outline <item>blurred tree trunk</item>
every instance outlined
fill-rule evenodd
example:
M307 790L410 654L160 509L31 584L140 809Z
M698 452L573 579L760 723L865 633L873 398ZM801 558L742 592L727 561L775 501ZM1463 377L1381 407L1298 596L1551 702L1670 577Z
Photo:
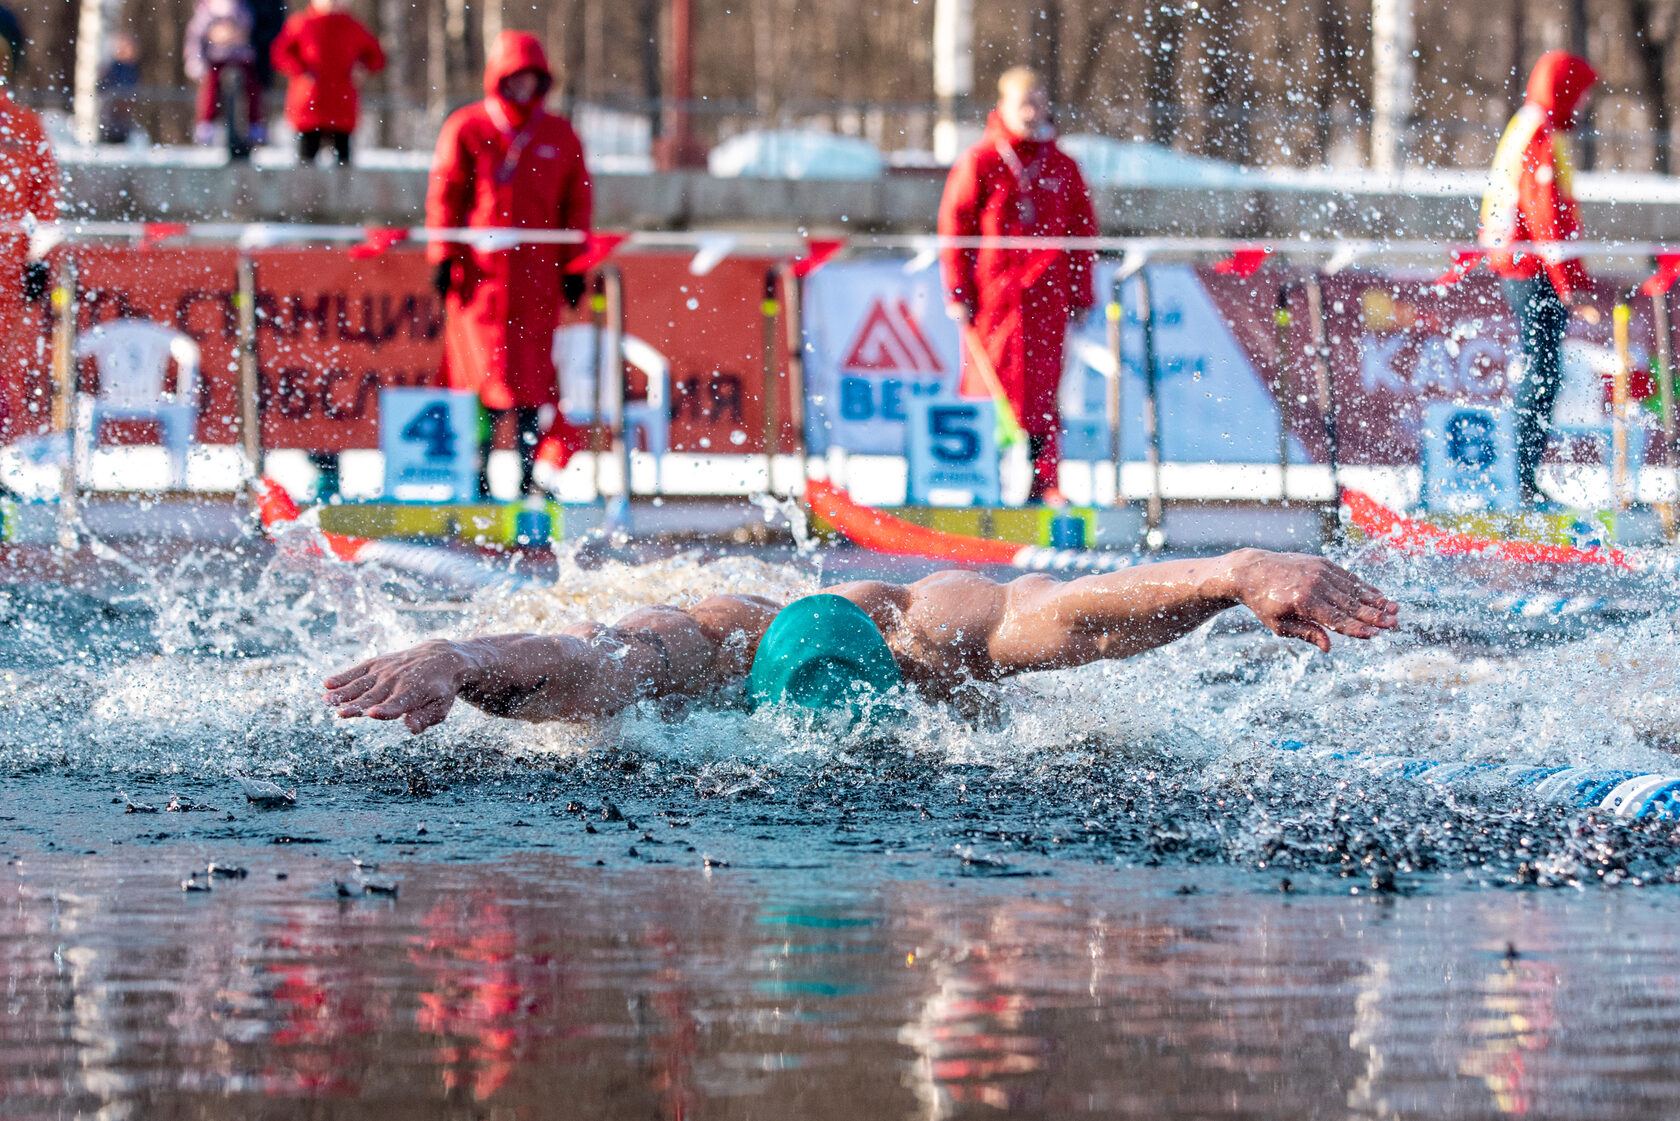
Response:
M752 0L753 52L753 98L757 115L767 121L773 118L776 106L775 19L775 0Z
M404 17L408 6L404 0L380 0L379 7L380 36L383 42L387 61L383 79L386 108L382 116L381 127L383 142L389 146L407 146L415 144L417 131L410 118L411 95L409 77L409 21Z
M642 95L649 107L651 136L658 139L663 133L663 115L660 104L662 88L661 57L661 0L640 0L638 15L638 29L640 37L640 58L642 82Z
M1029 12L1028 28L1030 44L1027 57L1030 65L1039 73L1045 85L1045 91L1054 106L1062 102L1061 65L1062 30L1063 18L1060 0L1038 0L1039 6L1036 12Z
M1149 54L1145 85L1148 102L1149 139L1156 144L1170 147L1177 130L1178 120L1177 57L1182 47L1185 33L1185 20L1182 11L1174 5L1164 3L1157 8L1146 9L1145 26L1156 34L1144 40Z
M1239 50L1240 36L1244 28L1243 18L1244 0L1217 0L1217 6L1212 9L1213 24L1205 43L1204 71L1207 75L1209 104L1212 111L1213 127L1209 140L1213 155L1231 162L1246 164L1252 161L1254 149L1249 109L1252 103L1252 83L1249 56Z
M1578 160L1581 170L1592 170L1596 164L1597 145L1596 140L1596 115L1590 102L1577 116L1576 125ZM1589 58L1589 21L1586 0L1569 0L1571 51L1579 57ZM1602 69L1603 60L1599 60Z
M1671 174L1671 126L1665 67L1668 50L1667 36L1659 33L1657 23L1662 17L1652 0L1631 0L1629 12L1634 41L1633 55L1641 73L1647 110L1650 115L1653 147L1653 170L1662 175Z
M1506 117L1515 116L1526 99L1526 84L1529 65L1527 54L1527 0L1509 0L1509 13L1508 18L1510 39L1509 68L1506 85Z

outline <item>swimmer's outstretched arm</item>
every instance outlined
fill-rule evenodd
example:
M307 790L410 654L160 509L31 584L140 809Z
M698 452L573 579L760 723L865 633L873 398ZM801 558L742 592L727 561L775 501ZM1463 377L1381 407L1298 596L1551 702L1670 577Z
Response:
M959 674L992 679L1030 670L1064 668L1104 659L1123 658L1176 641L1225 609L1246 605L1273 633L1306 641L1328 652L1331 632L1366 639L1395 626L1398 606L1375 588L1321 557L1244 549L1220 557L1164 562L1063 582L1044 576L1026 576L1002 585L973 573L941 572L895 594L891 585L859 585L847 591L880 622L891 627L895 610L936 676Z
M612 627L597 623L575 624L557 635L506 634L458 641L433 640L409 649L373 658L325 679L326 701L342 717L401 718L413 733L442 722L458 698L494 715L533 721L566 720L607 715L645 698L671 695L698 696L745 672L753 649L780 605L756 596L714 596L685 609L658 607L635 610Z

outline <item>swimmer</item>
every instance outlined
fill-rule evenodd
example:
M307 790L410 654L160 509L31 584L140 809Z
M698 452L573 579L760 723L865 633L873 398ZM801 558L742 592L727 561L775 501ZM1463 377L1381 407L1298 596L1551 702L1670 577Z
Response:
M1330 632L1367 640L1396 625L1398 604L1338 566L1319 557L1245 549L1215 558L1168 561L1064 582L1034 573L1003 583L969 571L942 571L907 586L872 580L847 584L784 605L757 595L717 595L683 606L637 608L614 625L580 622L554 635L506 634L459 641L437 640L370 659L325 679L325 701L341 716L403 721L416 734L443 721L458 699L494 715L535 722L605 717L646 698L700 698L745 678L748 700L834 707L901 683L927 698L947 697L962 684L1122 658L1171 643L1230 607L1246 606L1271 632L1330 650Z

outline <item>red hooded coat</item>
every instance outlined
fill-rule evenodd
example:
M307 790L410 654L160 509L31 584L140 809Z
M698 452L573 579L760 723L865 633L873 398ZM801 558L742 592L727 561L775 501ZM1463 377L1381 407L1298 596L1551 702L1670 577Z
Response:
M1052 438L1051 457L1059 425L1056 395L1062 372L1064 337L1070 317L1093 306L1093 252L1083 251L984 248L947 250L942 253L945 283L952 299L964 303L1025 432ZM1013 138L994 111L982 140L959 159L948 176L939 215L939 233L950 236L998 236L1095 237L1097 229L1091 198L1076 164L1052 142ZM965 363L964 394L986 396L986 389L971 376L972 363Z
M289 18L272 46L271 57L275 68L291 77L286 96L286 118L298 132L354 132L359 115L358 94L353 78L358 63L373 74L382 71L387 61L378 41L358 20L344 12L322 12L312 8Z
M56 221L58 212L58 174L51 148L38 115L13 101L7 89L0 84L0 221L15 222L32 218L44 222ZM0 433L8 429L13 409L20 405L25 368L37 340L27 332L34 321L22 313L23 274L28 260L29 240L25 234L0 234L0 380Z
M588 231L591 219L591 188L580 142L567 121L535 104L521 107L499 95L501 81L522 70L538 70L547 80L551 75L540 42L528 33L503 32L493 44L485 72L485 100L458 110L445 121L436 149L427 201L427 226ZM434 241L427 251L431 262L453 261L455 279L448 297L444 375L450 388L477 390L484 405L492 409L559 404L558 378L551 354L560 316L563 268L582 251L582 244L522 244L509 248Z
M1546 271L1560 297L1567 300L1590 281L1580 260L1544 260L1538 255L1501 247L1528 241L1561 241L1579 237L1581 229L1564 134L1573 127L1575 111L1597 76L1587 61L1555 49L1540 56L1530 76L1525 104L1512 119L1501 140L1482 207L1480 243L1492 249L1487 258L1489 267L1504 278L1527 279Z

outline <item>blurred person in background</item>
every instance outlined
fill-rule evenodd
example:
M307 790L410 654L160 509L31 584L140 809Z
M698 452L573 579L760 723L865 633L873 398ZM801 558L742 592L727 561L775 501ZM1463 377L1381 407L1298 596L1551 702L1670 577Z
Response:
M534 471L544 409L557 414L560 396L552 352L563 300L574 309L584 291L584 276L565 272L566 265L582 252L583 244L521 244L504 247L434 240L428 250L437 291L446 298L447 323L443 376L448 387L477 392L484 412L478 485L481 496L489 495L487 463L497 420L511 412L516 418L524 495L534 494ZM497 227L588 232L593 200L581 143L566 119L543 108L543 99L554 81L540 42L533 35L505 30L495 41L487 59L483 100L458 110L446 120L437 143L428 193L426 223L430 228ZM557 416L553 429L566 431Z
M0 6L0 223L55 222L58 215L58 169L39 116L11 98L12 76L23 66L26 42L19 23L10 11ZM44 352L34 359L29 350L40 340L30 331L32 320L25 313L25 302L43 302L51 284L47 261L31 259L28 233L0 233L0 377L6 380L8 392L0 393L0 412L6 409L8 400L18 398L28 365L45 364ZM15 418L0 415L0 433L16 436Z
M311 0L308 9L288 19L271 49L274 68L289 76L285 114L297 133L300 162L312 164L324 145L331 145L339 167L350 163L351 136L358 122L359 108L355 71L359 65L372 74L384 70L386 58L376 37L344 9L341 0Z
M101 69L97 81L97 91L99 102L99 142L105 144L126 144L134 130L133 116L136 94L140 83L139 46L133 35L125 31L117 31L110 38L110 56Z
M964 336L963 396L1004 396L1027 436L1033 471L1029 502L1063 505L1058 485L1060 420L1057 399L1067 327L1093 305L1093 252L1058 249L964 248L947 248L942 253L949 312L961 324ZM1096 237L1097 226L1089 192L1075 162L1058 148L1049 99L1039 74L1017 66L999 78L999 99L980 142L959 158L949 174L939 214L939 234L960 237ZM972 376L983 365L996 372L996 380Z
M196 110L195 139L201 146L215 143L217 119L223 109L222 88L224 73L241 78L250 132L247 141L257 146L266 140L262 90L256 67L257 56L253 40L254 17L246 0L198 0L186 29L183 46L183 67L188 78L198 83Z
M1504 293L1518 324L1519 342L1525 361L1522 378L1515 387L1518 481L1523 503L1534 508L1549 505L1536 480L1562 378L1562 346L1572 305L1578 306L1584 318L1597 322L1597 310L1579 302L1590 297L1590 280L1582 262L1550 251L1515 248L1525 242L1557 242L1579 238L1582 229L1573 189L1567 137L1598 75L1588 61L1556 49L1539 57L1528 80L1525 103L1510 121L1499 144L1481 211L1480 244L1489 248L1488 265L1503 278Z

